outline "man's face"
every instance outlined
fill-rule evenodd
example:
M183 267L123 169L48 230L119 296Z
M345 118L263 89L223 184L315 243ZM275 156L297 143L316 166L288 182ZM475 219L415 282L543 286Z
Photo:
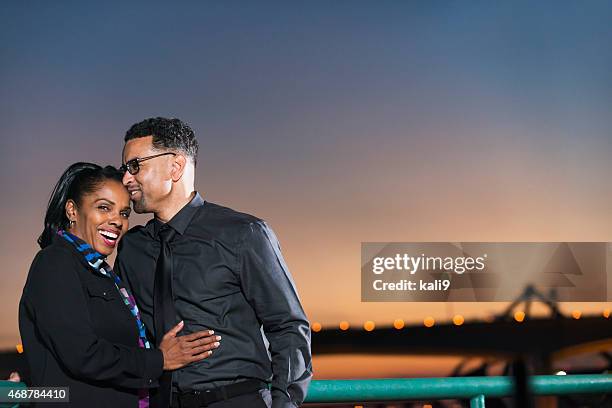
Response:
M137 174L133 175L126 171L123 178L123 183L128 189L135 213L154 213L163 207L170 194L172 185L171 173L172 167L171 162L173 155L167 155L158 157L139 163L139 170ZM123 151L123 163L139 158L143 158L161 153L159 150L154 150L152 143L152 136L148 136L129 140L125 145Z

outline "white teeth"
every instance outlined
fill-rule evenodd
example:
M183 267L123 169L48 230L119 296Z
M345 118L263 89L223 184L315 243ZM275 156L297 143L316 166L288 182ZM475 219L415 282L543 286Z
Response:
M135 191L131 191L130 194L131 195L133 195L137 193L137 190L133 190Z
M118 238L118 235L114 233L108 231L100 230L99 229L100 234L110 239L114 239L113 240Z

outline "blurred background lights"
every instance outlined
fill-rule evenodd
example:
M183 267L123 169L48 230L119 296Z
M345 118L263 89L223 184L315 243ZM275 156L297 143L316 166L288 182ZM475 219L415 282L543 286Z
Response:
M372 321L366 321L363 326L365 330L369 332L374 330L375 328L375 323Z

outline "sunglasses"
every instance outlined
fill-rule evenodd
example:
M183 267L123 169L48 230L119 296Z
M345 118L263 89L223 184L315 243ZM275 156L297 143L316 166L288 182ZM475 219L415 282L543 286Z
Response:
M123 173L128 172L132 175L134 175L138 173L140 169L140 163L154 158L163 156L168 155L176 155L176 153L170 152L167 152L159 154L150 156L142 158L136 158L128 161L118 169Z

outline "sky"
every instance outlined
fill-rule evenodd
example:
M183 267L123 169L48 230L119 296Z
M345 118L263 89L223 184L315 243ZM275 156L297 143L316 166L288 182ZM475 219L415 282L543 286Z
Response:
M612 3L603 1L489 2L485 1L185 2L178 4L147 2L29 2L3 1L0 16L0 212L1 279L0 348L13 348L18 341L17 306L31 260L38 249L36 243L50 191L64 169L77 160L119 165L124 132L134 123L151 116L178 117L193 126L200 144L196 186L207 200L264 218L276 232L309 318L331 328L344 319L356 326L369 319L385 326L398 317L417 325L427 315L443 321L458 313L474 319L505 309L505 303L361 303L360 298L360 242L464 241L612 241L612 114ZM611 304L564 304L563 309L599 313ZM342 376L341 364L321 364L323 376ZM146 222L146 216L132 216L131 225Z

